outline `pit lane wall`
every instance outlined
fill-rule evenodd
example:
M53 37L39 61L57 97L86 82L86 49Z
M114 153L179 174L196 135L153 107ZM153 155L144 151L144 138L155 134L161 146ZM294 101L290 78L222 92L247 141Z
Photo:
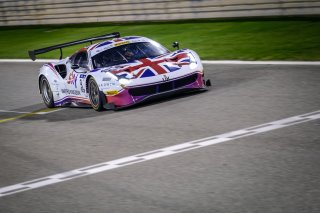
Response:
M320 0L111 0L107 1L103 0L6 0L0 0L0 26L28 25L51 24L79 23L94 22L114 22L137 21L160 20L174 20L191 19L214 18L247 17L307 15L320 15Z

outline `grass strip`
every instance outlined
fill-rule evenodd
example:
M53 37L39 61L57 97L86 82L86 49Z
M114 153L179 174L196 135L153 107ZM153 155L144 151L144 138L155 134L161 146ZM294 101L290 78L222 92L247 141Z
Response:
M199 54L202 59L221 60L228 60L232 59L245 60L320 60L320 18L273 18L269 19L251 19L229 20L206 20L190 21L134 23L106 23L88 24L33 26L11 27L0 27L0 58L4 59L15 58L28 58L27 50L41 48L57 44L118 31L124 36L129 35L136 35L145 36L157 41L172 50L171 43L179 40L181 48L189 48L195 50ZM64 48L64 57L69 55L86 44ZM55 59L59 57L59 50L38 56L44 59L52 58Z

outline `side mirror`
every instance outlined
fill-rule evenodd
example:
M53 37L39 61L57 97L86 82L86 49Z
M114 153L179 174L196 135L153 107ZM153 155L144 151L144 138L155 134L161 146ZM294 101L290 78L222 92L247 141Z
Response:
M76 70L74 69L79 69L81 67L77 64L73 64L72 66L71 64L71 69Z
M176 41L172 43L172 47L175 48L180 49L179 46L179 42Z
M87 65L83 66L81 66L77 64L73 64L72 66L71 64L71 69L72 69L77 73L87 73L85 72L89 71L89 67Z

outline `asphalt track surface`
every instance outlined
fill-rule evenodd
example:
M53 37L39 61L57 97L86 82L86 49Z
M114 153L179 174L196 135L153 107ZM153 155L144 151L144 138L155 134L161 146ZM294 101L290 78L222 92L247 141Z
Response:
M27 112L46 112L37 88L37 74L40 63L0 63L0 88L1 92L0 115L0 188L19 183L91 165L191 141L315 111L320 110L320 66L272 65L205 65L206 74L213 81L213 87L206 92L176 96L141 105L127 110L96 112L89 108L66 108L46 114L31 114ZM43 187L0 197L0 213L22 212L30 213L57 212L61 213L80 212L88 213L103 212L186 212L308 212L320 212L320 118L275 130L168 156Z

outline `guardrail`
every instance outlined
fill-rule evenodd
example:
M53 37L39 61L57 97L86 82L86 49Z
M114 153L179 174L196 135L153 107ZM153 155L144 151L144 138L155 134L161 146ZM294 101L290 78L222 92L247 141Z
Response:
M34 0L30 1L12 0L0 0L0 26L27 25L50 24L78 23L95 22L117 22L132 21L155 20L172 20L191 19L214 18L277 16L300 15L320 15L320 0L111 0L107 1L103 0Z

